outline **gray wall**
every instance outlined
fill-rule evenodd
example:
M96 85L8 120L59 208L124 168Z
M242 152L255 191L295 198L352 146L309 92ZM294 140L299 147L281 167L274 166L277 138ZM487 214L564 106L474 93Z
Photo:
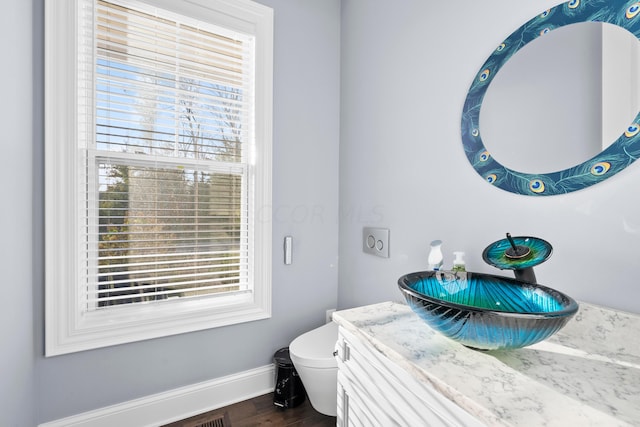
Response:
M0 213L2 243L0 247L0 260L2 295L0 302L0 425L20 427L34 425L35 397L35 384L34 363L36 356L34 348L34 328L39 328L42 316L34 316L34 294L39 293L33 285L38 269L32 256L37 229L32 227L33 207L39 203L33 195L34 176L33 154L36 149L34 142L42 132L34 128L34 117L41 117L33 108L42 96L34 93L42 89L34 78L34 64L43 64L39 58L34 58L32 46L39 33L33 32L34 22L31 2L16 0L10 6L6 4L0 16L0 44L3 57L0 73L2 84L0 108L0 120L2 156L0 174L2 207ZM36 24L43 21L35 19Z
M4 280L4 297L0 302L0 373L0 426L25 427L117 403L270 364L274 353L301 333L323 323L326 310L337 305L339 89L339 0L261 0L275 10L274 145L273 207L265 208L273 211L273 317L267 320L49 358L43 358L44 323L43 244L43 38L43 0L5 0L0 20L0 33L5 59L0 72L4 83L0 117L3 127L2 209L3 239L1 260ZM286 234L294 237L293 265L285 266L282 261L282 239Z
M516 2L509 0L490 0L479 2L426 2L422 0L342 0L341 73L340 212L363 212L360 216L342 215L340 224L339 307L347 307L402 298L395 283L405 273L426 269L429 241L442 238L446 267L451 266L453 250L466 251L467 270L507 274L485 264L480 257L483 249L493 241L504 238L505 234L540 236L553 244L554 250L550 260L535 269L538 281L561 290L580 300L640 313L640 289L635 282L639 265L640 237L640 162L599 185L567 195L539 198L515 195L490 186L472 169L463 152L460 134L461 113L468 88L480 67L499 43L522 24L558 1ZM391 231L391 258L383 259L361 253L362 225L388 227Z

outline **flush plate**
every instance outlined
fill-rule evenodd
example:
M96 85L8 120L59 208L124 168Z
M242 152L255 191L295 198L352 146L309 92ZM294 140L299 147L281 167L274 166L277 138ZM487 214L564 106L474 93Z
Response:
M389 258L389 242L390 230L385 228L381 228L363 227L363 252L386 258Z

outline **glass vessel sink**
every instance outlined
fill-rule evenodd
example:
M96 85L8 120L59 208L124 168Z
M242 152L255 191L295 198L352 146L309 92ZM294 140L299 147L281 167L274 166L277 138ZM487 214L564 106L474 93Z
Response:
M468 347L484 350L511 349L524 347L548 338L562 328L578 310L578 304L574 299L556 290L537 284L519 281L511 278L471 272L427 271L405 274L398 281L398 285L408 304L427 324L440 333Z

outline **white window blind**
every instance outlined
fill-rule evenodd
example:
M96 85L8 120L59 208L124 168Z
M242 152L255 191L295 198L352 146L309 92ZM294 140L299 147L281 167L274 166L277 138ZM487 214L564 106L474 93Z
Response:
M46 54L46 84L47 88L45 159L47 174L47 354L55 354L269 317L270 313L270 221L256 222L256 208L270 205L271 192L271 84L273 17L271 9L247 0L231 3L215 0L59 0L47 3L47 33L50 39Z
M82 122L94 125L94 132L85 132L89 178L87 187L87 242L86 299L88 309L206 295L251 291L247 201L247 174L246 163L252 103L252 40L201 23L181 22L166 13L161 16L99 0L95 12L94 37L86 39L95 47L96 55L89 55L94 67L87 67L87 87L94 87L84 95L92 97L94 109L84 111L93 116Z

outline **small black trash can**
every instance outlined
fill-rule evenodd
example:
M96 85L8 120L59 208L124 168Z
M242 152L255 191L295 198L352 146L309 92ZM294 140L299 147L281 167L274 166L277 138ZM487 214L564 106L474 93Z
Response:
M275 386L273 402L276 406L286 409L296 407L305 401L306 397L305 391L301 380L291 360L288 347L278 349L274 355L274 360L276 372Z

